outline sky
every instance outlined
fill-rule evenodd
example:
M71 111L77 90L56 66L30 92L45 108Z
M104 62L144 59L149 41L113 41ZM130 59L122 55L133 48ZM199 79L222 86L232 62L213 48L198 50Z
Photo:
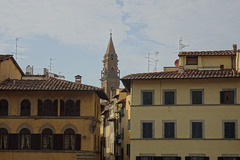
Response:
M100 87L101 70L103 69L103 57L106 51L111 31L114 45L118 56L119 62L120 76L122 77L129 74L147 72L162 71L164 66L174 66L175 59L178 59L179 47L179 40L181 39L183 44L190 45L182 49L186 51L215 50L231 50L233 44L238 44L240 49L240 0L88 0L0 0L0 54L13 54L16 59L16 37L17 39L17 61L24 72L27 65L33 66L35 74L43 74L43 68L47 68L57 74L64 75L66 80L73 81L75 75L82 75L82 83ZM148 54L150 58L148 64Z

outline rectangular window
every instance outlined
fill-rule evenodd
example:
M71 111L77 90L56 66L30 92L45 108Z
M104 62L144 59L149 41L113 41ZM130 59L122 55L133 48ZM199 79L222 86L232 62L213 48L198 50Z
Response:
M199 156L188 156L184 158L186 159L184 160L209 160L209 157Z
M192 123L191 129L192 127L192 135L191 133L193 139L194 138L203 138L203 122L192 122L191 125Z
M164 91L164 104L167 105L174 105L175 103L175 91Z
M175 138L175 122L164 122L164 138Z
M186 57L186 64L189 65L198 65L198 57Z
M153 91L142 91L142 104L145 105L152 105L153 103Z
M236 130L235 131L236 127L235 129L236 126L236 123L234 122L224 122L224 138L235 138L235 136L236 132L235 134Z
M203 104L203 91L201 90L191 90L191 98L192 102L191 100L192 104Z
M239 160L240 158L240 157L235 156L237 157L235 157L229 156L226 156L222 157L218 157L218 160Z
M142 138L153 138L153 122L142 122Z
M130 119L128 119L128 130L130 130Z
M130 154L130 144L127 144L127 155L129 158Z
M233 90L223 90L225 91L220 91L220 103L223 104L234 104L235 91Z

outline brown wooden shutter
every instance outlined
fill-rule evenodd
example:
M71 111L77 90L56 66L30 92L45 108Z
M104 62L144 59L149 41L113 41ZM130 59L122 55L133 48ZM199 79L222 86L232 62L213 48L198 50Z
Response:
M31 134L31 149L34 150L40 150L41 148L41 134Z
M58 100L55 100L53 103L53 110L51 115L53 116L57 116L58 110Z
M63 134L54 134L53 137L53 149L56 150L63 150Z
M60 116L64 116L65 114L65 102L62 100L60 100Z
M81 134L76 134L76 150L81 150Z
M43 104L41 100L38 100L38 116L42 116L42 114Z
M18 150L18 145L19 141L18 143L19 134L9 134L8 137L9 135L8 140L8 149L11 150Z
M80 100L77 100L76 103L76 113L75 111L76 115L76 116L80 116Z

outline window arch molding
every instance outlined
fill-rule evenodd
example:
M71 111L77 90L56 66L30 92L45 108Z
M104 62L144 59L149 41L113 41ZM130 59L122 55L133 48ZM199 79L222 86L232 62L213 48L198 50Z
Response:
M1 124L0 122L0 128L4 128L9 132L7 133L11 133L11 129L10 128L6 123L2 122Z
M49 123L46 123L42 125L39 129L39 133L42 133L44 129L48 128L52 130L53 134L57 133L56 132L56 131L53 125Z
M68 124L67 124L61 129L61 133L64 134L64 133L67 129L71 129L76 133L74 134L79 134L76 126L70 123Z
M38 103L37 108L38 112L37 115L40 116L58 116L58 105L59 101L58 98L45 98L41 99L38 99L37 102ZM47 102L51 107L51 111L50 113L47 106L45 109L45 105L47 105ZM39 100L41 103L41 108L39 105ZM51 115L48 115L49 114Z
M12 107L11 109L11 102L9 97L7 96L0 96L0 100L4 100L3 99L7 100L8 104L8 117L10 115Z
M18 133L23 129L25 128L29 130L31 134L32 132L33 134L33 128L29 125L30 124L24 123L22 124L17 128L16 133Z
M34 113L34 103L33 99L29 96L28 95L24 95L19 99L18 104L17 114L20 115L21 115L21 104L23 100L28 100L30 103L30 115L31 117Z

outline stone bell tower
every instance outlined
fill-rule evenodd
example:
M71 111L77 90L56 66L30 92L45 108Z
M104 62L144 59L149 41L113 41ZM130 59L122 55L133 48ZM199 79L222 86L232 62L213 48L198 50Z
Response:
M115 50L112 39L112 33L110 33L110 38L105 55L104 54L103 65L103 69L101 72L101 87L104 88L105 94L106 92L110 100L116 93L116 89L118 89L120 84L120 72L118 68L118 57L115 51Z

